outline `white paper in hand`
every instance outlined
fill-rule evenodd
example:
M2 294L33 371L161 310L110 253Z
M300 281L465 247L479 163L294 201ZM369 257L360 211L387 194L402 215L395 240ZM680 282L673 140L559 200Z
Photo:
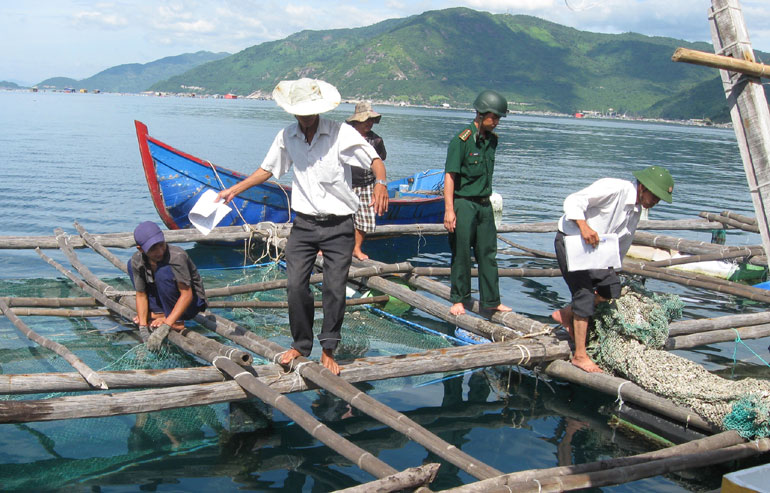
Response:
M611 267L618 268L622 267L619 252L619 244L617 234L607 234L605 235L599 235L600 240L597 246L593 247L585 243L583 239L580 235L571 235L565 236L564 241L568 267L568 271L573 271L593 269L605 269Z
M204 235L208 235L214 228L232 209L223 202L225 201L215 202L218 193L211 189L207 189L200 197L189 213L188 217L194 227Z

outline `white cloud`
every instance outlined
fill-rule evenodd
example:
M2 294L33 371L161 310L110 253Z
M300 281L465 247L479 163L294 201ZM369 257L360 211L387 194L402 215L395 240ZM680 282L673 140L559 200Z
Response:
M130 23L124 16L96 11L83 11L74 14L73 18L75 25L81 28L93 26L109 29L121 28L126 26Z

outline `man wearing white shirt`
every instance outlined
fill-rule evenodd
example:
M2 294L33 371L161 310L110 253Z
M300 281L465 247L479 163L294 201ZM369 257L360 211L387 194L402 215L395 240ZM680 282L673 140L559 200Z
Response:
M604 178L583 189L568 196L564 202L564 215L559 219L558 230L554 244L560 269L572 295L572 303L552 313L552 318L567 329L575 344L575 349L572 359L574 365L588 372L599 372L603 371L590 359L586 351L586 341L589 318L593 315L595 306L600 302L619 297L621 288L619 279L613 268L569 271L563 237L570 235L580 235L586 244L596 247L600 240L600 235L617 234L621 262L629 249L643 209L653 208L661 199L671 204L674 181L668 170L659 166L652 166L633 173L637 180L635 184L625 180Z
M286 258L288 285L289 319L293 340L292 348L282 355L280 364L288 364L300 355L309 357L313 344L313 299L309 286L309 279L317 254L322 251L324 257L323 284L323 326L318 337L323 349L321 363L336 375L340 372L333 355L340 339L340 332L345 310L345 285L354 247L353 215L360 204L351 187L351 166L372 169L376 180L371 204L379 215L387 211L388 197L384 164L375 151L353 127L322 118L318 115L336 107L341 99L338 90L326 82L304 78L297 80L280 82L272 93L276 103L296 118L297 122L279 132L260 167L246 179L218 194L227 203L238 194L273 177L280 178L293 166L291 207L296 214L286 248Z

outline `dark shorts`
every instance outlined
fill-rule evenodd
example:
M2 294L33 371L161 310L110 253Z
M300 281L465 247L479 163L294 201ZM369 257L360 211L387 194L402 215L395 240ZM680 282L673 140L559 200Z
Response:
M568 272L564 242L564 233L558 232L554 241L555 250L559 267L572 295L572 305L573 313L581 317L588 318L593 315L595 307L595 293L606 299L619 298L621 291L620 281L614 269L594 269Z

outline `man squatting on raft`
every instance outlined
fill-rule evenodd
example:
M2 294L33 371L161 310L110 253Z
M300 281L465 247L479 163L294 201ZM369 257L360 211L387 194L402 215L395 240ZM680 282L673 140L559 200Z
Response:
M596 304L620 296L621 286L614 268L568 271L564 240L565 235L580 235L586 244L596 247L600 240L599 235L614 233L618 235L619 251L621 262L630 247L643 208L653 208L661 199L671 204L674 181L668 169L658 166L652 166L633 173L637 180L636 185L626 180L607 178L600 179L589 186L568 196L564 202L564 214L558 222L558 230L554 243L559 267L572 295L572 303L552 313L552 318L566 328L575 344L572 364L588 372L603 372L591 359L586 352L586 342L589 318L594 314Z
M319 117L320 113L332 110L341 102L340 94L334 86L323 81L304 78L297 80L280 82L272 93L276 103L295 117L297 122L280 131L259 168L243 181L219 193L218 197L228 202L238 194L273 177L279 178L293 168L291 207L296 213L285 251L288 283L289 320L293 341L291 349L281 355L280 364L288 365L299 356L309 356L312 350L314 309L309 283L310 274L319 251L323 253L323 325L318 338L322 347L321 363L335 374L339 374L339 367L333 356L340 339L340 333L345 311L345 286L354 248L354 233L353 216L359 206L358 198L351 188L351 166L371 168L376 177L372 201L376 214L387 212L388 197L384 164L375 151L352 126Z
M171 328L180 331L184 330L184 320L192 319L200 312L206 310L207 304L203 283L195 265L183 249L173 245L167 245L162 231L154 222L146 221L139 224L134 231L134 237L138 250L128 262L128 273L136 292L136 307L137 315L134 320L140 327L140 333L143 326L155 328L147 342L148 349L157 350Z
M485 309L508 312L512 309L500 303L498 268L496 259L497 251L497 234L492 206L489 198L492 193L492 182L498 137L493 131L501 118L507 115L507 100L495 91L485 90L478 95L473 104L476 111L475 119L450 141L445 166L444 200L445 204L444 226L448 232L452 255L451 268L450 314L457 316L465 313L464 304L471 301L471 248L478 263L480 306Z

